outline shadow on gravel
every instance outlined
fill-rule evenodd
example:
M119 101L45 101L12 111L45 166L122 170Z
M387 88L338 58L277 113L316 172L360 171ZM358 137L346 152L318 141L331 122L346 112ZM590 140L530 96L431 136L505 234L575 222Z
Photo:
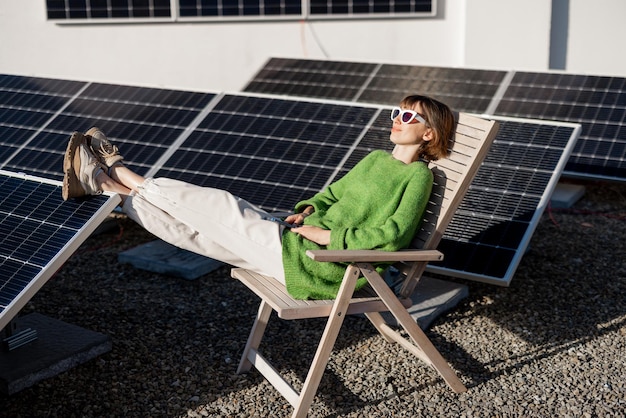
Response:
M461 303L457 310L458 314L484 317L536 347L517 356L508 355L508 359L518 363L512 368L563 352L621 328L626 325L626 265L623 258L626 253L626 185L591 183L585 185L587 193L572 209L546 211L539 223L530 244L509 287L505 288L477 283L470 283L470 297ZM474 376L478 381L488 379L487 369L494 365L459 364L457 369ZM455 352L454 347L443 348L440 340L435 343L445 353ZM468 354L461 362L472 361Z

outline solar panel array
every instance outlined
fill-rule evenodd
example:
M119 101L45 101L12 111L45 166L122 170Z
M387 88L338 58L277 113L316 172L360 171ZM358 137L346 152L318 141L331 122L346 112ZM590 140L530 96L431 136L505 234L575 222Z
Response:
M0 169L16 172L23 172L45 178L60 180L63 176L62 167L62 158L71 131L85 131L94 125L112 134L112 139L129 154L137 157L128 165L142 175L163 155L164 150L190 126L214 96L213 94L140 87L5 75L0 75Z
M434 16L436 9L436 0L375 0L363 1L341 0L312 0L294 1L272 0L109 0L45 0L48 20L58 21L118 19L173 19L215 18L213 19L246 18L254 17L274 19L278 17L303 18L355 17L426 16Z
M111 196L105 194L89 199L64 202L61 197L61 183L24 175L20 175L0 170L0 331L4 328L31 298L60 267L97 226L114 208L120 200L117 195Z
M565 176L626 181L626 78L554 73L509 72L473 69L310 60L271 58L245 87L244 91L332 99L350 100L357 102L396 105L408 92L418 92L438 98L458 111L579 123L584 127L564 171Z
M60 180L62 155L72 130L84 131L94 125L101 127L120 148L130 166L143 175L168 176L202 185L224 188L268 210L289 211L295 202L308 197L342 175L372 149L389 149L389 106L321 99L300 99L253 93L218 94L10 76L0 76L0 168ZM574 125L500 118L503 127L485 164L457 216L463 216L441 244L454 248L455 255L447 256L443 264L431 267L444 274L501 284L509 282L534 226L534 222L562 169L561 161L578 133ZM463 258L465 254L493 254L488 262L477 264ZM500 173L511 180L514 184L502 184Z

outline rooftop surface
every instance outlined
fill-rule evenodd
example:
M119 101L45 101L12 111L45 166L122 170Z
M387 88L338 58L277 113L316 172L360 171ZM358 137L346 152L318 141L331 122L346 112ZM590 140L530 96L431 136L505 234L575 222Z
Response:
M586 193L572 208L547 211L543 216L509 288L467 281L470 296L448 313L439 317L426 333L468 387L467 393L454 394L437 374L398 347L384 341L364 317L347 317L310 412L311 417L556 416L566 417L623 416L626 412L626 293L626 184L584 181ZM115 227L87 240L58 273L34 296L25 309L111 336L113 350L57 376L42 381L11 396L0 396L0 416L23 417L82 417L291 416L291 406L256 372L237 376L236 367L258 307L258 299L241 284L230 278L228 266L193 281L143 271L117 261L120 252L155 239L122 215L115 215ZM273 319L263 340L269 357L278 358L295 380L302 380L324 324L319 320L289 322Z

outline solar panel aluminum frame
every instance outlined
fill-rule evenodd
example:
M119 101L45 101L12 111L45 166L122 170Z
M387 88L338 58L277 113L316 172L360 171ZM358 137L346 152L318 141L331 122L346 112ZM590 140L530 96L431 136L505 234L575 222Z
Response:
M156 17L140 18L86 18L64 19L47 19L48 21L60 26L84 25L89 24L93 25L97 24L101 25L106 24L144 24L167 23L175 22L174 17Z
M514 256L509 264L505 274L501 277L490 276L438 266L431 263L427 266L426 271L441 275L508 287L530 243L531 239L544 211L548 207L552 195L558 183L577 140L581 133L582 128L581 124L565 122L508 117L483 114L476 115L501 122L509 121L514 122L556 126L573 129L567 145L563 151L548 183L544 190L526 230L519 243ZM471 184L467 195L469 195L473 187ZM485 166L488 162L484 161L481 166ZM468 214L473 218L477 214ZM497 135L494 144L498 141Z
M72 238L68 240L60 251L40 270L8 305L4 309L0 311L0 330L3 330L17 315L26 304L63 265L78 248L95 230L116 207L121 201L119 194L105 193L103 195L108 196L108 199L76 233ZM58 186L59 197L61 193L61 182L33 176L21 173L16 173L4 170L0 170L0 176L13 177L29 181Z

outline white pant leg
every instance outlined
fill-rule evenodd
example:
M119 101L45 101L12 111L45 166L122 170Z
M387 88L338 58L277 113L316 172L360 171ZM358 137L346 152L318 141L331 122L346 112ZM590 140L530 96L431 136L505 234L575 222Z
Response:
M284 283L281 234L283 229L278 224L260 219L265 212L246 201L222 190L202 187L179 181L165 178L148 179L140 186L137 194L128 197L122 210L132 219L161 239L178 247L219 260L232 265L249 269L271 276Z

